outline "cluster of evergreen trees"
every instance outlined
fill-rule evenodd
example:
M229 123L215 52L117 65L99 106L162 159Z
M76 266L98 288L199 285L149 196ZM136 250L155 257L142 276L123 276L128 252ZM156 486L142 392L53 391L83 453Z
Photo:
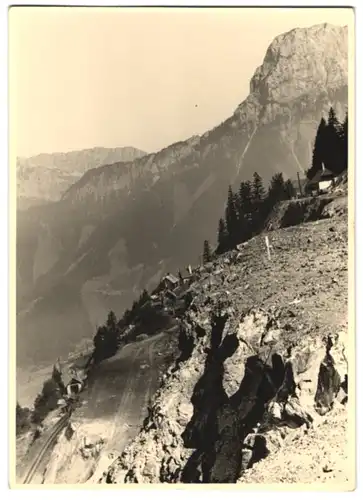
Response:
M126 310L122 318L118 319L112 309L109 313L105 324L97 328L93 341L94 346L93 359L97 363L114 355L124 340L125 327L135 320L143 306L149 301L150 297L147 291L144 289L139 298L133 302L132 308Z
M144 289L139 298L133 302L132 308L126 310L122 318L118 319L113 311L109 312L106 323L98 328L94 337L93 342L94 346L93 357L94 362L97 363L112 356L116 353L120 346L130 341L139 334L144 333L151 333L154 331L167 326L168 318L163 312L153 305L149 293ZM130 324L134 324L134 330L132 339L126 329Z
M204 240L203 250L203 254L202 256L203 260L203 264L205 264L211 261L212 259L212 252L209 241L208 240Z
M261 231L269 214L277 202L293 198L297 194L291 180L285 181L281 172L273 176L266 192L261 176L255 171L252 181L245 181L241 182L238 192L234 193L229 186L225 217L219 220L217 253L222 253L233 248L238 244L249 239ZM306 173L308 179L312 179L316 173L324 167L337 175L347 171L348 165L348 114L346 114L344 121L339 123L334 109L330 108L328 119L322 118L317 131L313 152L312 165ZM212 253L209 243L206 239L203 246L203 263L209 262L212 258Z
M29 408L23 407L17 402L16 407L16 434L19 435L31 429L32 425L39 425L51 411L57 408L59 399L64 396L66 389L62 379L61 371L54 365L51 377L46 380L43 385L42 390L36 397L34 403L34 409L30 410Z
M330 108L328 120L322 118L319 125L316 136L313 153L312 164L310 168L307 172L307 178L311 180L320 169L321 171L323 164L325 168L338 175L347 170L348 166L348 113L342 123L338 120L334 109Z
M227 203L225 211L225 217L219 220L217 253L222 253L249 239L261 231L268 216L277 202L293 198L297 194L290 179L285 181L282 173L278 173L273 176L266 192L263 181L259 174L255 171L252 181L245 181L241 182L238 192L234 193L230 185L228 192ZM204 241L204 256L206 253L207 243Z
M19 403L17 403L16 406L16 435L19 435L25 432L30 428L31 422L31 411L30 409L25 407L21 407Z
M57 408L58 401L65 393L65 387L62 380L62 375L58 368L54 365L53 369L52 376L44 382L41 393L37 396L34 402L34 410L31 419L33 423L38 424L42 422L49 412Z
M98 328L94 337L93 342L94 346L93 357L94 361L97 363L112 356L116 353L121 341L120 337L122 329L121 328L114 312L111 310L109 313L105 324L99 327Z
M124 325L127 325L134 320L139 310L150 300L150 296L146 289L144 289L139 298L133 302L133 304L130 310L126 308L126 310L123 317L121 321Z

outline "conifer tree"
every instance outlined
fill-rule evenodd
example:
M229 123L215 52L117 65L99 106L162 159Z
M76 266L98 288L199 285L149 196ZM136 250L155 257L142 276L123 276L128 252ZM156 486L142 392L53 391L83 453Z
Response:
M98 327L96 334L93 340L94 346L94 358L97 363L109 357L114 355L117 351L119 345L120 337L121 330L115 313L111 310L108 315L105 326Z
M57 383L53 378L50 378L45 381L43 385L42 392L35 397L34 406L34 411L32 415L32 421L37 424L41 422L48 414L48 413L56 408L59 399L62 395L62 391Z
M343 170L342 165L343 160L342 155L340 144L340 140L339 133L341 127L335 112L333 108L330 108L329 113L328 121L325 133L325 137L323 159L324 164L326 168L335 173L339 173Z
M203 251L203 264L205 264L211 261L211 252L210 245L208 240L204 240Z
M229 185L228 194L226 212L226 225L228 237L228 245L230 249L236 244L238 235L238 217L236 203L236 199L231 187Z
M296 191L290 179L288 179L285 183L284 188L286 195L286 197L287 199L291 199L296 196Z
M105 326L101 326L99 327L98 327L95 335L93 339L94 349L94 354L95 360L96 362L101 361L104 357L107 351L107 329Z
M287 199L287 195L285 187L285 182L282 173L276 173L272 178L270 182L269 190L268 191L267 201L270 211L274 207L277 202Z
M65 387L62 378L62 374L60 368L56 365L54 365L53 368L52 375L52 379L58 386L61 389L62 393L65 389Z
M140 306L144 305L150 298L149 294L146 289L144 289L140 296L139 303Z
M342 153L342 170L347 170L348 166L348 114L346 113L344 121L341 126L340 129L340 141Z
M324 118L322 118L318 127L315 139L314 147L313 152L312 163L310 168L307 172L307 178L311 180L318 171L322 168L322 164L324 160L325 156L326 146L326 132L327 124Z
M337 131L339 130L340 124L337 118L335 110L334 111L333 107L330 107L329 113L328 116L328 126L333 127L331 128Z
M239 231L239 240L244 241L248 240L252 234L252 219L253 215L252 192L252 186L250 181L243 181L240 185L238 196L238 209Z
M252 196L253 212L251 228L251 235L256 234L260 231L266 216L266 204L264 200L266 199L266 194L262 179L262 178L256 171L253 175L252 188Z
M264 199L261 205L260 212L260 224L256 228L256 233L260 232L263 228L266 221L269 215L273 209L276 204L280 201L291 199L296 193L291 180L284 181L283 174L281 173L275 173L271 179L267 194Z
M115 331L117 328L117 318L114 312L114 311L111 310L108 315L106 323L107 328L111 331Z
M256 172L255 171L253 175L252 190L252 198L254 203L262 202L266 194L265 191L263 184L262 177Z
M16 434L18 435L26 431L30 428L30 423L31 411L27 408L22 408L18 402L16 404Z
M219 218L218 235L218 247L217 249L218 253L222 253L227 250L228 239L228 235L227 231L226 224L223 218Z
M238 207L239 213L244 214L250 214L252 211L252 185L250 181L243 181L240 185L238 196Z
M110 345L110 350L111 352L115 352L116 350L119 333L120 333L118 325L118 321L115 313L111 310L108 315L106 323L108 341Z
M132 314L130 310L131 309L126 309L123 316L123 321L126 325L127 324L131 321Z

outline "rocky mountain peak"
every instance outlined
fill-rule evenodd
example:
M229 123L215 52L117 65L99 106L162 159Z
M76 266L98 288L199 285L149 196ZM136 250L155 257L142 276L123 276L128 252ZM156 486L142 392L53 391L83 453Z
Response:
M312 90L311 83L314 81L316 92L325 91L327 87L338 88L347 82L347 42L348 32L347 27L335 26L326 23L306 28L297 28L276 37L268 48L262 65L257 68L250 82L250 91L264 97L266 100L282 102L297 98Z
M127 168L116 163L106 171L100 168L90 172L67 192L66 198L81 200L88 196L98 201L117 191L129 194L131 190L141 186L148 189L171 175L200 168L204 163L208 164L207 172L199 175L203 182L213 169L213 158L220 157L220 161L233 163L232 169L247 178L257 169L262 176L271 176L278 166L288 176L297 169L302 173L309 167L312 143L321 116L328 113L330 106L334 106L339 117L345 114L347 99L347 27L336 26L325 23L306 28L297 28L276 37L268 48L262 64L256 70L250 82L250 94L237 108L232 116L205 134L174 143L160 151L128 163ZM285 151L277 151L279 158L270 155L267 162L259 159L261 155L254 146L262 140L266 142L265 131L257 129L265 125L276 127L274 131L268 131L269 135L277 133Z
M348 40L348 27L336 26L325 23L306 28L297 28L276 37L269 46L262 64L256 70L250 82L250 96L236 109L236 115L242 119L251 114L251 108L261 124L271 123L277 119L280 123L285 121L289 122L292 114L296 115L296 110L300 114L313 108L316 103L320 112L326 112L333 101L346 101L345 95L348 76L347 46ZM345 106L339 102L337 108L338 114L342 115L345 111Z

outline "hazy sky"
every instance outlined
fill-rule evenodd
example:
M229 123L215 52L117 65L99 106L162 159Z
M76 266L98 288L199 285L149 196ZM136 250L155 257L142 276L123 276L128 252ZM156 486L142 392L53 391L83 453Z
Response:
M10 75L10 117L15 137L17 155L28 156L43 152L67 151L97 146L111 147L132 146L151 152L195 134L200 134L213 127L232 114L237 105L248 95L250 79L256 67L262 63L267 47L274 37L293 28L326 22L345 25L352 14L346 9L163 9L14 7L10 11L9 23Z

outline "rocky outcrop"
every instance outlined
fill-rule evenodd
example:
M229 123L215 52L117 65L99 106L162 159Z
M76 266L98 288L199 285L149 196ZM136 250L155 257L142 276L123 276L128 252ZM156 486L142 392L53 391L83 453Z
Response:
M255 72L250 84L250 91L252 95L258 96L258 101L263 111L260 121L263 124L270 123L277 119L291 121L293 106L298 106L301 111L312 106L314 103L322 106L325 100L329 100L329 94L333 95L336 91L340 92L347 84L347 58L342 54L346 52L348 32L347 27L339 27L325 24L304 28L295 29L276 37L268 48L263 63ZM244 103L238 109L238 113L243 113ZM314 54L314 58L310 58L310 54ZM311 85L314 80L314 89Z
M296 199L281 202L277 204L272 211L265 224L265 230L272 231L281 228L288 227L325 218L332 218L336 216L341 216L347 213L348 208L344 197L337 197L336 194L330 194L323 197Z
M57 443L53 450L51 455L42 474L42 484L53 484L72 483L70 484L85 483L91 477L97 464L106 441L100 436L85 434L79 429L70 423L62 434L58 439Z
M209 483L234 483L243 475L243 471L280 448L287 434L302 426L310 427L321 413L331 409L340 390L346 396L347 363L344 352L344 334L322 339L303 338L297 345L292 344L286 335L287 319L285 315L259 309L250 310L241 317L231 307L214 304L195 315L191 313L188 320L196 344L188 360L182 362L176 372L170 371L156 398L140 434L103 476L102 482L111 483L127 482L148 483L162 482Z

